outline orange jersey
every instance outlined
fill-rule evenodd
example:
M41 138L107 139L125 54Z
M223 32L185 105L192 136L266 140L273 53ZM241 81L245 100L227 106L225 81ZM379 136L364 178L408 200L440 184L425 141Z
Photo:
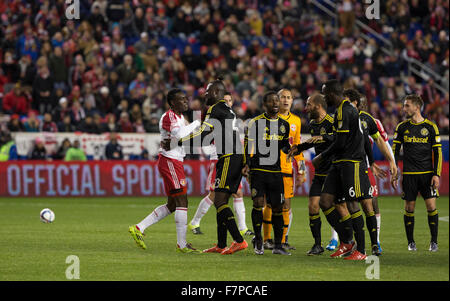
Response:
M288 122L290 126L289 137L289 141L291 146L295 144L295 145L300 144L301 138L301 121L300 117L289 112L289 114L285 115L279 114L279 118L280 117ZM292 174L293 168L292 162L286 162L287 155L281 151L280 158L280 162L282 173L288 174ZM297 162L304 160L303 154L302 153L294 157Z

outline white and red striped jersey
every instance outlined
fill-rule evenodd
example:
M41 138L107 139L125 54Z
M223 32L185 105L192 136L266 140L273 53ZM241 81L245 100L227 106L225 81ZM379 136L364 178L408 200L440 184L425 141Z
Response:
M174 139L179 140L193 132L195 128L200 125L200 121L196 120L190 124L186 126L186 121L183 115L180 115L171 110L170 110L165 113L162 116L159 123L159 127L161 136L161 141L168 139ZM177 146L172 149L168 151L161 148L159 150L160 154L166 157L177 160L183 162L184 158L186 154L182 146Z

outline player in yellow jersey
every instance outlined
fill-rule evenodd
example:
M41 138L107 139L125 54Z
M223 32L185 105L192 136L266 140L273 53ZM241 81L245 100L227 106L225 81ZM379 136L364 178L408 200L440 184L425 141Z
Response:
M283 177L285 198L285 202L283 206L283 215L284 225L282 243L284 248L289 249L296 249L288 244L288 236L289 230L292 222L291 199L294 195L293 163L296 165L296 188L306 181L306 169L303 154L298 155L294 157L295 161L296 162L287 163L286 156L282 151L280 157L281 166ZM290 112L293 101L292 92L288 89L282 89L277 93L280 99L279 117L280 117L288 122L290 126L289 137L289 141L291 145L300 143L301 137L301 119ZM273 242L271 238L272 227L271 222L272 211L271 207L266 205L263 210L263 223L264 245L264 249L273 249Z

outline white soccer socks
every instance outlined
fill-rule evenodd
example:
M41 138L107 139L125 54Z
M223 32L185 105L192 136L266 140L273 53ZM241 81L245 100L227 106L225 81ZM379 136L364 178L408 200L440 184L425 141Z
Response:
M247 228L245 220L245 207L243 198L234 198L233 203L234 210L236 215L238 226L239 231L246 230Z
M158 207L150 214L139 223L136 225L140 230L142 233L146 230L145 229L163 219L170 214L170 212L166 205L162 205Z
M186 247L186 240L187 220L187 211L188 209L184 207L176 207L175 214L176 231L177 235L177 243L179 248L182 249Z
M202 199L198 206L195 214L193 218L190 223L193 226L199 226L200 224L200 222L204 215L206 214L213 203L211 199L210 200L209 195Z

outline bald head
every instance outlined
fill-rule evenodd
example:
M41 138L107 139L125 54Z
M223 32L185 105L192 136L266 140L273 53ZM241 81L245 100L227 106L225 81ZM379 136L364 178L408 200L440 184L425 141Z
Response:
M321 93L317 93L315 94L314 94L309 97L311 101L312 102L316 105L318 105L322 107L325 111L327 109L327 105L325 100L324 95L320 94Z

